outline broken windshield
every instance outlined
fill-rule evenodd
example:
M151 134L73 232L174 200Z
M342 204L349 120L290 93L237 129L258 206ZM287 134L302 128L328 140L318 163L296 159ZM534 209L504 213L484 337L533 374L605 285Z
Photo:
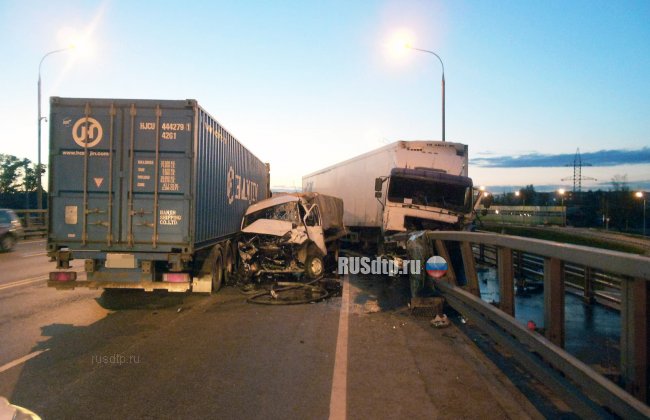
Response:
M388 201L398 203L405 203L410 199L411 204L443 208L454 211L463 212L469 212L471 208L471 186L467 186L445 183L438 181L425 181L421 179L412 179L394 176L390 180L388 192Z
M247 215L244 218L244 222L242 227L245 227L260 219L266 219L288 221L292 223L299 224L300 220L298 210L297 202L293 201L262 209Z

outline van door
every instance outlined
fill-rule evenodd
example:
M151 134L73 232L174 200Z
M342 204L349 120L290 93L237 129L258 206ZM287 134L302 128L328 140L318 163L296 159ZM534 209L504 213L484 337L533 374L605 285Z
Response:
M327 251L324 238L324 234L322 226L322 221L320 213L318 206L314 204L308 211L304 219L305 224L308 236L316 245L321 251L323 255L327 255Z

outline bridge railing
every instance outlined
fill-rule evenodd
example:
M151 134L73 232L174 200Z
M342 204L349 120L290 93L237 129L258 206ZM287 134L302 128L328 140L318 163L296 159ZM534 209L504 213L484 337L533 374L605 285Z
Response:
M596 302L613 309L620 310L622 277L618 275L591 268L569 263L564 263L564 275L567 291L581 295L586 304ZM543 281L544 269L544 257L538 256L513 249L513 266L518 287L525 287L526 281ZM476 244L472 246L477 263L497 267L497 247L492 245Z
M637 255L541 240L487 233L432 231L425 234L427 245L431 251L449 261L450 243L460 244L466 285L461 288L457 284L457 274L451 265L447 275L435 283L450 305L473 321L497 340L507 345L514 339L527 350L519 354L526 365L540 364L539 356L561 374L553 376L538 366L539 378L546 378L552 387L560 390L565 399L579 415L589 416L607 414L601 410L604 405L620 416L648 418L650 410L643 402L648 402L648 387L650 303L650 258ZM595 270L620 281L621 340L620 344L622 389L564 350L565 330L565 297L567 273L574 271L574 267L578 267L592 277L589 273ZM525 268L521 258L525 254L541 258L544 293L544 318L545 336L529 331L514 318L515 278L518 269ZM500 300L497 308L481 300L476 268L475 247L491 246L496 252L496 263ZM582 394L589 396L591 403L570 390L577 387ZM572 386L565 383L567 379L571 381Z
M47 236L47 214L48 210L13 210L21 220L25 233L25 237L34 236Z

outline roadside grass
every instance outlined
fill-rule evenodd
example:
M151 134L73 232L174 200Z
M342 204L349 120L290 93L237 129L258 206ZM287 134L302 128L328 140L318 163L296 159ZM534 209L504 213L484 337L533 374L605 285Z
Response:
M485 224L480 229L492 232L538 239L585 246L643 255L645 251L641 248L628 244L624 244L609 240L593 238L588 238L567 233L532 227L497 225Z

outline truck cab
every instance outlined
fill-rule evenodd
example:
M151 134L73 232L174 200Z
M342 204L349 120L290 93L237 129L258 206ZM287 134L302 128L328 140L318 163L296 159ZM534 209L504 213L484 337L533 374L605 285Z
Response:
M473 186L472 179L465 176L448 174L440 171L424 168L393 168L389 177L375 179L375 195L383 207L383 221L382 230L387 234L407 231L447 229L452 225L461 230L471 219L473 204Z

